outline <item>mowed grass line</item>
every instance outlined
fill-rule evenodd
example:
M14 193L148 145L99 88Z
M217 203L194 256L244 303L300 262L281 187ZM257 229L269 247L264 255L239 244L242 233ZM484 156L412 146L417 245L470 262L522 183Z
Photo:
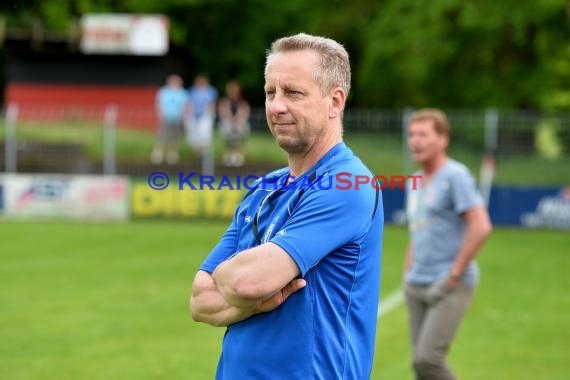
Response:
M224 330L192 322L188 314L187 304L192 278L200 263L225 229L226 222L136 222L125 224L17 223L2 221L0 225L0 306L0 372L2 379L14 380L65 379L212 379ZM569 348L570 333L567 327L567 316L570 311L569 280L563 271L570 266L569 238L567 233L560 232L496 229L481 255L482 282L450 355L451 360L461 379L565 379L570 370L566 355ZM380 318L373 379L411 379L406 312L403 305ZM408 233L404 228L386 227L384 243L382 296L386 297L400 285L402 257Z

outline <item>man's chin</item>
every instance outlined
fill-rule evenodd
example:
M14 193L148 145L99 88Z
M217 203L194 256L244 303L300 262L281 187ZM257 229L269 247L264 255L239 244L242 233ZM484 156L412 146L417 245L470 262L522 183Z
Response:
M277 136L276 139L277 143L281 149L290 154L295 154L304 152L305 146L305 145L298 142L292 141L290 138L282 137Z

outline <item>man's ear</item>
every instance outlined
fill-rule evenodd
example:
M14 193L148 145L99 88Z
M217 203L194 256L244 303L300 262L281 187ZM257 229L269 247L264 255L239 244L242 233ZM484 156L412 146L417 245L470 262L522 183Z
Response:
M340 87L334 87L331 91L331 104L329 108L329 118L332 119L338 117L340 117L343 111L345 105L346 99L346 94L344 90Z

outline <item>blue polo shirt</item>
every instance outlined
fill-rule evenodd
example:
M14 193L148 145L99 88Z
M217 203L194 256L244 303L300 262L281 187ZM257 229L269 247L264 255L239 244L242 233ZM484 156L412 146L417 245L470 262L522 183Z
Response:
M187 101L187 96L186 91L182 88L174 88L167 86L162 86L157 94L157 101L159 108L160 116L164 122L169 123L181 122L185 105Z
M207 112L207 108L209 104L216 102L218 95L217 90L212 86L203 87L199 87L193 86L188 91L188 101L191 103L193 116L199 118Z
M381 193L369 184L356 187L354 180L356 175L374 176L343 142L335 146L312 168L300 177L287 184L288 168L281 169L261 178L238 207L232 222L222 238L199 268L210 273L222 262L234 254L266 242L272 242L283 248L295 262L307 283L306 287L291 295L284 304L272 311L256 315L227 327L216 376L217 380L268 379L274 380L347 379L363 380L370 377L374 352L380 279L381 247L384 220ZM352 185L348 185L348 179L352 179Z

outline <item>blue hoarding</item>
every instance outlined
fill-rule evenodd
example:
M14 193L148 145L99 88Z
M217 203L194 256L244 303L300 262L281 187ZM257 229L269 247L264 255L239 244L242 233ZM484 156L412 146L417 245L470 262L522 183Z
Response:
M532 228L543 228L570 229L570 187L557 188L553 187L521 187L493 186L491 193L489 207L489 213L494 226L520 226ZM384 189L383 194L385 219L387 223L406 224L405 205L405 191L397 189Z

